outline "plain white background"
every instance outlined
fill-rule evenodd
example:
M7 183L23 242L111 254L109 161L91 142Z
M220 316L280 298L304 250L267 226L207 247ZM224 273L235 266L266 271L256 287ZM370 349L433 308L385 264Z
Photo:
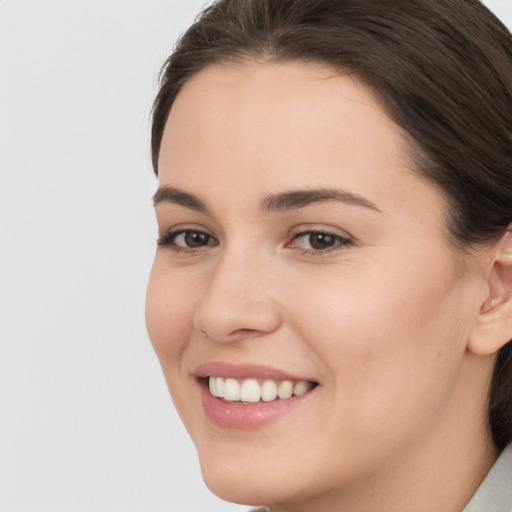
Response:
M144 292L157 237L150 199L157 183L149 167L149 113L156 86L156 73L179 34L185 30L205 2L199 0L0 0L0 512L232 512L247 509L217 500L202 483L195 451L171 404L160 369L149 342L144 325ZM512 0L486 1L508 26L512 26Z

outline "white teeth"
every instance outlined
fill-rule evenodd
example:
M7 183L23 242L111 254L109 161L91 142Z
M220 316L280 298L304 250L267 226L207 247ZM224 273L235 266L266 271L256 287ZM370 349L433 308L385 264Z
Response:
M299 381L294 385L293 392L294 395L301 395L307 392L310 388L310 383L303 381Z
M259 402L261 395L261 390L260 386L257 381L252 379L248 379L243 381L240 389L240 400L246 402Z
M284 381L279 384L279 386L277 390L277 395L282 399L286 399L290 398L293 394L293 386L292 382L288 381Z
M277 398L277 388L276 383L272 380L266 380L261 387L261 399L264 401L271 401Z
M216 385L216 379L214 378L209 378L209 383L208 381L210 393L214 396L217 396L216 392L216 388L215 383Z
M221 399L224 395L224 380L222 377L218 377L214 379L215 383L214 387L215 391L214 395L217 397L221 397Z
M209 390L212 395L223 399L227 401L234 402L240 401L250 403L255 403L261 400L266 402L274 400L278 397L281 399L288 399L295 395L302 395L314 387L313 383L306 381L299 381L294 383L287 380L276 383L276 381L270 379L266 380L260 385L256 379L247 379L240 382L233 378L211 377L208 380Z
M235 379L227 378L224 383L224 391L223 396L225 400L232 401L239 401L241 396L241 392L239 383Z

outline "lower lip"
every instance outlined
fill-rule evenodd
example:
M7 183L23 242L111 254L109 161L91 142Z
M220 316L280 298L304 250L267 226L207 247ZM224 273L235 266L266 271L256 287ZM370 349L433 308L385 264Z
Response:
M219 426L225 428L239 430L251 430L262 428L275 421L299 407L311 393L311 391L299 396L294 396L288 399L278 399L267 402L261 401L250 404L243 404L232 402L227 402L211 394L203 379L200 384L202 403L206 413L210 420Z

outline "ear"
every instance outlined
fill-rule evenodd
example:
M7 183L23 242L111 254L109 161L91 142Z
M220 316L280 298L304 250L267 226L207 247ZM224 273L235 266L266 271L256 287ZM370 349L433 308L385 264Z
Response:
M477 321L472 331L468 344L468 349L472 352L479 355L488 355L496 352L512 339L512 224L499 241L492 249L493 258L487 282L488 296L482 304Z

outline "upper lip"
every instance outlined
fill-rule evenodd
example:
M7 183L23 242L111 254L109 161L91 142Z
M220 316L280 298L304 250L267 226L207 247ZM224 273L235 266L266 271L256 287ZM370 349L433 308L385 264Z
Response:
M198 378L204 378L212 376L216 377L231 378L242 380L251 378L262 379L302 381L316 382L308 377L294 375L290 373L270 366L244 363L238 364L217 361L201 364L194 370L193 374Z

